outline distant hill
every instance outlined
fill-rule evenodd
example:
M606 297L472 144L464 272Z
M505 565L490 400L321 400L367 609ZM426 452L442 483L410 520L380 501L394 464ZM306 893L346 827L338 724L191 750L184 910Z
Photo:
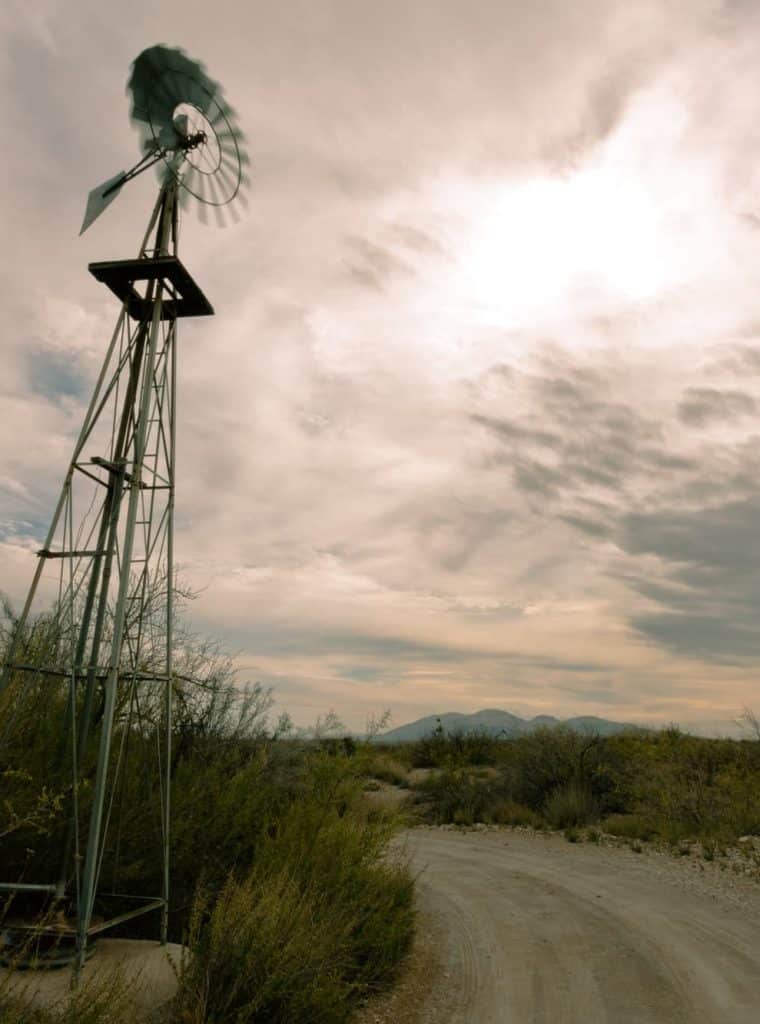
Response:
M606 736L625 731L643 731L642 727L627 723L621 723L592 716L583 716L562 720L550 715L540 715L528 720L499 709L486 709L470 714L452 712L428 716L390 730L376 738L381 742L408 742L430 735L437 727L439 722L446 732L483 732L496 736L516 737L541 727L555 727L561 724L578 732Z

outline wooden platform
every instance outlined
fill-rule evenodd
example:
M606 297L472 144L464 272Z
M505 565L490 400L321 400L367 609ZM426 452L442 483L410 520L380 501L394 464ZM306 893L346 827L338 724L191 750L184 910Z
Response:
M143 320L149 313L152 306L135 288L135 283L159 281L165 288L162 305L162 319L214 315L213 307L179 259L174 256L97 262L89 264L88 269L95 278L106 285L127 307L130 317L136 320Z

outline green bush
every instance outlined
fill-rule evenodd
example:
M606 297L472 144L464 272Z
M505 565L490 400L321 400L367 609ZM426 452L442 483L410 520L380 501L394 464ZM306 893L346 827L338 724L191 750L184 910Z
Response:
M573 783L586 784L591 788L594 771L602 744L598 737L583 735L564 727L537 729L519 738L512 746L511 759L507 770L510 778L515 799L538 811L542 811L554 792Z
M471 823L478 820L539 826L544 822L556 828L575 827L600 817L606 819L604 829L640 839L659 837L672 844L688 839L729 843L746 834L760 834L760 742L756 739L735 741L694 737L671 728L657 732L632 731L605 738L579 734L563 727L539 729L513 740L496 742L496 764L485 778L468 761L466 748L441 731L411 747L419 762L421 754L445 767L418 787L424 813L429 821ZM511 810L514 806L528 809L533 818Z
M548 798L544 810L544 815L549 824L555 829L566 829L588 824L597 818L597 810L593 796L588 787L575 781L570 781L557 787Z
M285 870L278 875L253 874L241 882L230 879L214 902L209 897L198 897L191 940L192 955L180 977L180 990L171 1018L179 1024L209 1022L247 1024L257 1021L308 1021L343 1022L347 1017L351 988L347 979L346 930L350 923L333 917L329 928L324 906L313 893L305 894Z
M651 822L645 819L642 815L632 814L617 814L607 817L602 823L603 831L621 837L632 839L650 840L656 835L656 831Z
M388 754L374 751L368 751L368 755L360 760L361 769L368 777L399 786L404 787L408 786L408 773L406 767L400 762Z
M30 998L24 983L27 977L26 971L22 976L22 984L11 992L10 980L17 980L11 973L0 976L0 1024L132 1024L134 1016L130 995L130 988L118 966L105 973L83 981L77 989L66 994L53 1010L36 1006Z
M429 736L423 737L410 745L409 761L412 767L423 768L430 767L447 768L481 765L493 765L499 761L505 741L495 737L485 730L478 730L467 732L460 730L446 731L440 723Z
M541 815L524 805L510 799L501 799L497 797L487 808L484 820L490 823L504 825L539 828L542 823Z
M418 798L429 805L429 813L436 824L453 823L467 825L488 819L491 807L504 800L507 795L497 780L476 778L470 770L461 767L448 769L435 773L418 786Z
M210 1021L220 1024L311 1021L340 1022L347 1020L355 1002L387 984L409 945L413 927L412 880L404 862L386 855L386 846L394 827L391 819L375 824L352 805L359 786L333 758L316 757L299 799L272 827L260 844L253 869L243 877L230 876L217 897L205 892L196 901L191 932L192 955L183 976L175 1019L177 1023Z
M320 740L274 737L266 726L271 697L261 686L238 688L229 664L213 649L189 654L199 684L178 683L173 750L170 941L183 941L191 925L195 953L185 972L175 1020L185 1022L287 1021L293 1024L346 1020L357 1000L387 984L407 949L413 930L412 881L406 866L387 852L399 820L383 808L368 808L361 796L366 745ZM71 795L65 746L59 743L67 683L48 676L42 684L31 677L14 681L2 698L0 726L4 726L0 765L3 787L0 826L4 875L42 881L56 878ZM114 725L114 762L123 745L125 770L116 789L101 875L101 886L121 892L161 892L160 824L155 813L162 786L154 760L162 709L147 689L140 719L131 718L128 700L118 704ZM116 1024L115 1009L92 1000L77 1015L60 1017L65 1024ZM83 830L86 826L95 743L86 752L79 798ZM156 938L158 915L147 915L121 927L120 935ZM55 1018L17 1016L33 1012L16 1001L14 1009L3 1009L9 1024L47 1024ZM40 900L15 901L13 912L40 913Z

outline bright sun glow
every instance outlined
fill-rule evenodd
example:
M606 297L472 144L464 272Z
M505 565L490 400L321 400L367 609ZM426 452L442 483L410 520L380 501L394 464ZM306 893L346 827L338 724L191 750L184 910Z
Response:
M657 213L653 199L642 186L601 170L587 170L567 180L545 179L494 189L482 203L469 242L462 252L460 285L469 299L504 323L520 323L528 316L551 312L552 304L569 301L585 305L588 300L606 295L633 301L650 298L663 287L665 272Z

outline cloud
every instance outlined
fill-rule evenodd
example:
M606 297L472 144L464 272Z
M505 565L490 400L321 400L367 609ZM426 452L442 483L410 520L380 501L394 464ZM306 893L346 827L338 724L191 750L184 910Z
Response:
M692 388L687 390L678 408L678 415L683 422L691 426L702 427L713 421L731 419L752 414L757 411L757 403L753 396L741 391L723 391L712 388Z
M544 358L550 360L550 372L515 372L502 383L500 401L506 406L517 393L525 408L520 418L472 413L473 422L485 427L497 445L494 457L500 466L510 466L517 489L556 499L604 494L616 501L639 479L663 471L687 473L697 467L695 462L683 454L661 450L665 435L665 424L637 409L622 396L635 382L630 379L631 368L619 366L578 367L578 359L549 350ZM494 405L495 386L491 383L489 405Z
M404 276L412 273L410 266L389 247L380 245L363 238L349 237L345 242L352 255L347 260L347 270L354 282L383 292L387 281L399 275Z
M627 516L622 523L620 542L627 554L655 556L657 564L651 575L633 573L631 582L657 609L631 618L634 628L668 649L711 660L732 662L756 657L760 651L756 625L756 610L760 592L760 555L758 513L759 493L749 499L726 502L714 507L687 511L657 511Z
M90 232L75 239L87 190L138 156L122 86L134 55L158 38L184 46L223 81L250 140L253 186L249 216L223 233L183 220L182 257L218 310L215 319L180 325L177 551L186 579L202 593L188 612L197 628L224 635L245 667L303 710L345 704L351 725L388 701L399 715L498 704L519 712L592 713L613 705L623 718L712 717L751 701L753 570L753 511L757 495L758 309L756 218L760 213L757 44L751 7L700 2L469 3L219 3L214 21L187 4L133 2L127 21L89 1L5 6L0 14L0 78L15 101L4 109L3 134L14 141L0 169L6 203L5 348L0 393L6 430L0 440L0 587L22 597L117 310L86 272L88 261L133 255L156 188L148 174L134 182ZM711 707L710 682L719 677L722 706Z

